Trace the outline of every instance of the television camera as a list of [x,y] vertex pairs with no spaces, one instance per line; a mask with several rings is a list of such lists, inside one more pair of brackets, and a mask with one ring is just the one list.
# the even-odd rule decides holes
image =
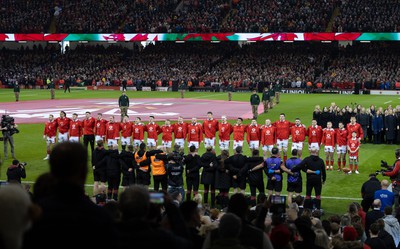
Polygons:
[[19,133],[19,130],[15,127],[15,123],[14,118],[9,115],[2,115],[1,122],[1,129],[6,128],[6,130],[2,130],[4,136],[6,134],[10,136],[11,136],[15,134],[15,133]]

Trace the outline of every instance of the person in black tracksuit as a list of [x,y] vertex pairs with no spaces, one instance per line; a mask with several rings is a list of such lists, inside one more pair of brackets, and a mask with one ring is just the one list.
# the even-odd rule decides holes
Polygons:
[[122,180],[121,185],[125,188],[135,184],[136,182],[134,168],[135,170],[134,161],[134,155],[133,153],[134,149],[133,145],[128,145],[128,151],[122,150],[120,154],[120,157],[122,161],[121,165],[122,173]]
[[13,160],[12,165],[11,164],[7,170],[7,182],[16,182],[21,183],[21,178],[25,179],[26,178],[26,174],[24,165],[20,164],[21,163],[17,160]]
[[107,193],[107,199],[110,200],[112,199],[116,201],[118,200],[118,195],[119,187],[121,179],[121,162],[119,153],[118,149],[118,145],[113,145],[112,149],[111,149],[107,152],[106,161],[106,173],[108,186]]
[[168,156],[168,162],[165,166],[167,170],[168,184],[168,193],[171,194],[178,192],[180,193],[182,197],[182,201],[184,201],[185,194],[184,189],[184,185],[183,174],[184,170],[183,159],[184,159],[181,154],[172,152]]
[[201,182],[204,186],[204,190],[203,199],[204,203],[208,203],[208,193],[211,187],[211,208],[214,208],[215,204],[215,172],[217,168],[217,162],[216,155],[212,152],[213,148],[210,146],[208,146],[205,153],[201,156],[200,160],[200,164],[203,169],[201,177]]
[[307,173],[306,192],[306,196],[304,206],[306,208],[312,209],[313,207],[311,199],[311,194],[313,189],[315,189],[315,205],[317,209],[321,209],[321,200],[322,184],[324,184],[326,180],[326,176],[325,165],[324,161],[318,155],[318,151],[316,147],[312,147],[310,151],[310,156],[304,158],[302,162],[301,162],[293,168],[291,169],[292,173],[297,171],[302,170]]
[[228,206],[229,198],[229,190],[231,186],[231,177],[229,173],[230,167],[230,165],[226,163],[226,160],[229,156],[229,152],[226,150],[222,150],[220,155],[217,158],[217,162],[218,162],[215,179],[215,188],[219,190],[218,202],[220,205],[222,210],[223,209]]
[[156,154],[164,152],[162,150],[158,150],[146,151],[146,144],[142,142],[139,146],[139,150],[134,154],[135,161],[134,164],[136,161],[136,183],[139,184],[147,186],[151,185],[150,184],[150,171],[151,173],[150,164],[150,157]]
[[256,192],[257,188],[260,194],[264,194],[264,184],[263,177],[264,159],[263,157],[259,157],[259,150],[254,150],[252,153],[252,157],[247,158],[246,162],[245,167],[243,167],[240,174],[244,177],[247,178],[247,182],[249,183],[251,195],[250,200],[251,207],[256,205]]
[[185,155],[184,163],[186,166],[186,183],[187,189],[186,196],[186,200],[191,200],[191,193],[193,189],[193,196],[197,195],[198,193],[200,178],[199,179],[200,161],[200,156],[196,153],[196,148],[193,144],[189,149],[191,153],[186,156]]
[[93,195],[96,196],[99,192],[99,184],[103,187],[105,188],[107,180],[106,173],[106,155],[107,151],[104,148],[104,143],[102,140],[98,140],[100,141],[97,141],[97,147],[93,150],[92,157],[93,179],[94,177]]
[[242,148],[243,147],[239,146],[235,148],[235,153],[234,155],[229,157],[226,161],[226,163],[231,165],[230,172],[231,177],[232,175],[232,186],[234,189],[234,193],[238,192],[239,187],[243,195],[244,193],[245,195],[246,183],[246,178],[242,176],[241,175],[240,173],[242,168],[245,166],[247,158],[246,156],[242,155]]

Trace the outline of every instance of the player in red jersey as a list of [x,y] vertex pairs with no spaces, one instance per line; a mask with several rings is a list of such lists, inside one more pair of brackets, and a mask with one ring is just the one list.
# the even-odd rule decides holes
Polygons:
[[147,146],[149,150],[155,150],[157,145],[158,135],[159,135],[161,131],[159,125],[154,122],[154,116],[149,116],[149,122],[146,126],[147,136]]
[[283,159],[284,163],[287,159],[288,140],[290,136],[290,127],[294,125],[295,124],[290,122],[285,119],[285,114],[281,113],[278,121],[274,122],[273,124],[276,128],[277,146],[279,150],[283,152],[283,156],[284,160]]
[[208,119],[204,120],[203,125],[204,141],[204,145],[205,147],[212,146],[213,149],[215,149],[215,141],[216,133],[218,130],[218,122],[217,120],[213,118],[213,113],[209,111],[207,114],[207,118]]
[[70,138],[69,136],[69,141],[74,142],[80,142],[80,138],[82,135],[83,134],[82,129],[82,123],[79,119],[78,121],[78,114],[76,113],[74,113],[70,122],[69,132]]
[[230,151],[229,150],[230,136],[233,131],[232,126],[231,124],[227,122],[227,120],[226,116],[222,116],[221,119],[221,123],[218,124],[219,138],[219,146],[221,151],[224,150]]
[[124,116],[122,124],[121,122],[119,128],[121,132],[121,144],[122,150],[126,150],[126,147],[130,145],[131,145],[131,137],[133,133],[132,128],[132,124],[129,120],[129,116],[125,115],[127,116]]
[[107,144],[109,149],[112,149],[114,145],[118,145],[119,133],[119,126],[120,126],[118,122],[115,122],[115,120],[114,116],[111,116],[106,126],[106,134]]
[[69,140],[69,130],[70,118],[66,117],[66,113],[63,111],[60,112],[60,117],[56,119],[58,130],[58,142],[64,142]]
[[364,134],[362,128],[360,124],[356,123],[356,117],[354,116],[353,115],[350,119],[350,123],[348,123],[346,128],[348,133],[348,139],[349,141],[352,137],[352,132],[356,131],[356,136],[361,142],[361,140],[364,136]]
[[249,149],[250,147],[251,151],[258,150],[259,148],[259,144],[261,137],[261,132],[260,127],[255,119],[252,119],[251,123],[247,128],[247,132],[246,130],[247,136],[247,142],[249,145]]
[[326,165],[326,170],[333,170],[334,160],[334,151],[336,140],[336,133],[334,129],[332,127],[332,122],[328,121],[327,124],[327,128],[324,128],[323,130],[321,144],[323,144],[326,157],[325,163]]
[[90,144],[91,150],[92,152],[94,149],[94,143],[95,139],[94,132],[96,120],[95,118],[91,116],[91,112],[87,111],[85,114],[85,118],[82,122],[83,126],[83,139],[84,145],[86,149],[88,148],[88,144]]
[[193,145],[196,147],[196,151],[198,151],[199,146],[203,138],[203,136],[202,125],[199,123],[197,123],[197,118],[192,118],[192,122],[187,126],[187,135],[188,147],[191,148],[189,147]]
[[95,141],[96,143],[101,140],[102,141],[104,142],[105,141],[106,129],[107,120],[103,119],[102,117],[102,113],[98,113],[97,118],[97,119],[95,122]]
[[57,127],[58,125],[56,121],[55,122],[54,117],[51,113],[49,116],[49,120],[45,123],[45,126],[43,135],[43,139],[47,140],[46,141],[47,148],[47,156],[42,160],[48,160],[53,146],[55,144],[56,140]]
[[309,149],[311,152],[311,148],[314,147],[319,151],[322,137],[322,130],[321,126],[317,125],[317,121],[314,119],[313,119],[311,124],[312,125],[308,127],[307,132]]
[[174,141],[175,144],[180,146],[180,148],[184,148],[186,135],[187,135],[187,123],[184,122],[182,116],[179,116],[178,118],[178,122],[173,125],[174,137],[175,140]]
[[247,130],[247,125],[242,124],[243,120],[243,119],[239,117],[237,120],[236,124],[233,127],[233,150],[236,150],[236,147],[241,146],[243,149],[243,146],[244,136]]
[[359,174],[358,167],[358,156],[360,144],[360,140],[358,136],[357,138],[357,133],[358,132],[354,131],[352,133],[352,138],[349,140],[348,141],[347,147],[349,152],[349,162],[350,170],[347,174],[351,174],[353,170],[353,164],[355,167],[355,173],[358,174]]
[[160,129],[162,133],[162,145],[167,153],[171,153],[172,143],[172,135],[174,127],[170,124],[170,120],[168,119],[167,119],[164,125],[162,125]]
[[271,120],[266,118],[265,125],[261,126],[261,141],[262,149],[264,154],[264,158],[267,158],[271,156],[272,149],[276,143],[276,129],[273,125],[272,127]]
[[133,144],[135,148],[135,152],[136,151],[138,150],[141,143],[143,143],[144,139],[144,133],[146,129],[146,126],[142,123],[141,122],[141,118],[137,116],[132,127],[133,133]]
[[346,128],[344,126],[343,122],[339,122],[339,127],[340,128],[336,129],[336,142],[337,146],[338,166],[338,171],[341,171],[341,166],[345,167],[346,165],[347,142],[348,139],[346,138],[348,137]]
[[302,152],[305,139],[307,131],[304,125],[302,124],[300,119],[296,117],[295,121],[295,125],[294,125],[290,128],[290,132],[292,137],[292,145],[291,150],[292,152],[294,148],[295,149],[297,150],[297,155],[300,159],[302,156]]

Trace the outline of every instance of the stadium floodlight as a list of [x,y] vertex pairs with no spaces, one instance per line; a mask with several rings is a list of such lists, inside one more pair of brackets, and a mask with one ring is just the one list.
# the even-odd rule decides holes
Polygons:
[[368,40],[362,41],[364,40],[360,41],[360,43],[370,43],[372,41],[366,41]]
[[290,40],[286,41],[282,41],[285,43],[293,43],[295,41],[291,41]]
[[176,40],[178,41],[175,41],[175,43],[185,43],[185,41],[180,40]]
[[327,41],[329,40],[325,41],[320,41],[323,43],[331,43],[333,41]]

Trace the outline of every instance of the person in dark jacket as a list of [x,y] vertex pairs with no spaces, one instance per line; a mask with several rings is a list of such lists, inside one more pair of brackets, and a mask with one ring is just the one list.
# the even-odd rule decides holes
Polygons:
[[393,144],[394,141],[396,137],[396,128],[397,130],[396,118],[393,113],[393,111],[392,109],[388,109],[388,113],[385,118],[385,122],[384,127],[385,125],[386,140],[387,144]]
[[250,205],[255,207],[256,203],[256,191],[258,188],[259,194],[265,194],[265,187],[263,179],[264,158],[259,156],[259,150],[253,150],[252,155],[252,157],[248,157],[246,161],[245,167],[243,167],[241,174],[242,176],[247,178],[247,181],[249,184],[251,196],[250,197]]
[[12,163],[7,170],[7,182],[16,182],[21,183],[21,178],[24,179],[26,178],[26,174],[24,165],[22,164],[17,160],[13,160]]
[[217,169],[215,175],[215,188],[219,190],[219,195],[217,199],[221,207],[221,209],[227,207],[229,199],[229,190],[231,186],[231,177],[229,174],[230,165],[226,162],[226,160],[229,156],[229,151],[225,150],[222,150],[220,155],[217,158],[217,164],[218,162]]
[[122,179],[121,186],[124,188],[128,187],[136,183],[134,159],[134,146],[132,145],[128,145],[128,151],[122,150],[120,154],[121,161]]
[[383,124],[383,118],[379,110],[377,110],[375,114],[372,118],[372,129],[374,144],[381,144],[382,142]]
[[100,187],[105,188],[107,179],[106,176],[106,151],[104,148],[104,144],[103,140],[99,140],[98,142],[97,140],[97,147],[93,150],[92,157],[93,179],[94,179],[93,192],[93,196],[97,195],[99,193],[99,189]]
[[363,183],[361,190],[362,200],[361,205],[364,211],[367,212],[371,207],[374,200],[374,195],[375,191],[377,191],[381,189],[381,185],[379,180],[377,179],[375,174],[371,174],[370,173],[369,178],[366,182]]
[[256,90],[253,90],[250,99],[250,103],[252,107],[253,119],[257,120],[258,116],[258,107],[260,103],[260,99],[259,95],[258,95]]
[[379,225],[376,223],[375,223],[370,226],[369,232],[368,232],[370,236],[366,239],[365,244],[369,246],[372,249],[376,249],[389,248],[391,247],[386,247],[386,243],[380,238],[379,239],[379,234],[380,230]]
[[[372,206],[372,210],[366,213],[365,224],[365,231],[369,231],[370,226],[374,223],[378,221],[379,219],[383,218],[384,214],[384,213],[380,211],[381,206],[381,202],[379,199],[375,199],[377,200],[374,200]],[[366,233],[367,237],[369,237],[369,233]],[[384,227],[384,224],[383,225]]]
[[321,209],[321,200],[322,184],[324,184],[326,180],[326,173],[324,160],[321,159],[318,155],[318,150],[316,147],[312,147],[310,151],[310,156],[306,158],[301,162],[293,168],[291,170],[293,173],[300,170],[304,171],[307,175],[306,192],[306,197],[304,205],[305,208],[313,209],[311,198],[311,194],[313,189],[315,190],[315,203],[317,209]]
[[384,247],[381,247],[379,248],[396,249],[396,247],[394,239],[385,229],[385,223],[383,219],[378,219],[375,223],[379,225],[379,229],[378,238],[382,239],[385,245]]
[[177,192],[179,192],[182,196],[182,201],[184,201],[185,194],[184,187],[184,183],[183,176],[184,168],[183,161],[184,159],[181,154],[175,152],[172,153],[168,154],[168,162],[165,166],[167,171],[168,185],[168,193],[171,194]]
[[216,156],[213,152],[213,150],[212,146],[208,146],[205,153],[201,156],[200,160],[200,164],[203,169],[201,177],[201,182],[204,186],[204,188],[203,199],[204,203],[208,203],[208,192],[211,191],[211,207],[214,208],[215,204],[215,172],[217,168],[217,160]]
[[199,185],[200,181],[199,172],[201,166],[200,165],[200,157],[197,153],[196,151],[196,147],[193,145],[189,147],[190,152],[186,157],[185,155],[184,163],[186,167],[186,183],[187,189],[186,196],[186,200],[191,200],[191,194],[193,190],[193,196],[197,195],[198,193]]
[[242,194],[246,193],[245,192],[246,186],[246,177],[241,175],[240,173],[242,169],[245,165],[246,163],[247,157],[242,154],[242,148],[243,147],[239,146],[235,148],[235,154],[227,159],[226,158],[226,163],[230,165],[230,171],[229,171],[232,178],[232,186],[234,189],[234,193],[237,193],[239,188]]
[[370,115],[366,113],[364,106],[362,109],[361,107],[360,114],[359,112],[356,116],[356,119],[361,126],[361,127],[363,131],[364,136],[365,137],[361,138],[364,143],[366,143],[366,140],[369,126],[370,120]]
[[121,164],[121,160],[118,149],[118,145],[114,144],[111,149],[107,152],[106,161],[106,166],[107,186],[108,184],[107,193],[107,199],[110,200],[112,199],[116,201],[118,200],[118,195],[121,178],[122,169]]

